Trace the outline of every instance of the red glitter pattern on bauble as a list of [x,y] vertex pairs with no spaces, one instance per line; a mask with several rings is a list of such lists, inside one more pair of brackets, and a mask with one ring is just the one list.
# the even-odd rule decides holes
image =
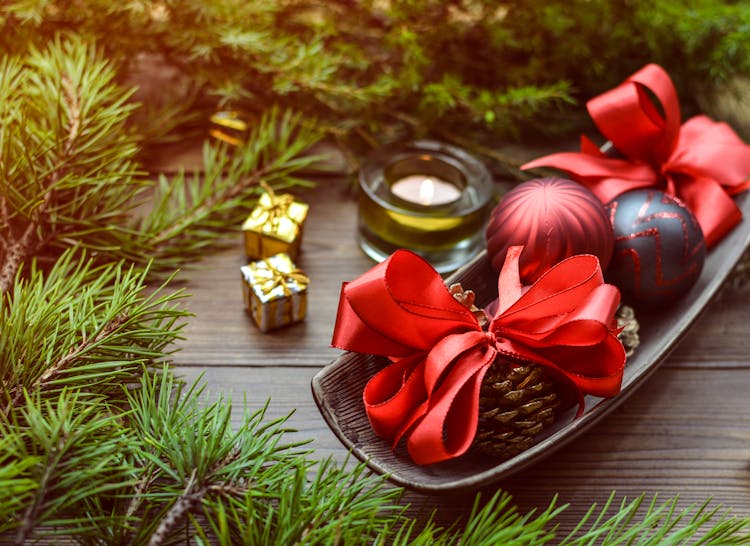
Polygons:
[[522,283],[531,284],[552,266],[570,256],[578,254],[592,254],[598,257],[603,271],[607,266],[613,253],[614,239],[612,226],[604,206],[592,192],[577,182],[563,178],[549,177],[530,180],[520,184],[507,193],[491,213],[486,233],[488,256],[495,270],[499,271],[504,263],[506,251],[510,246],[523,245],[524,249],[520,259],[520,272]]
[[605,275],[607,281],[618,286],[622,292],[624,300],[630,305],[657,308],[673,303],[685,294],[695,283],[699,277],[705,260],[706,247],[703,234],[696,218],[679,200],[653,188],[625,192],[608,204],[609,211],[615,235],[615,246],[613,256]]

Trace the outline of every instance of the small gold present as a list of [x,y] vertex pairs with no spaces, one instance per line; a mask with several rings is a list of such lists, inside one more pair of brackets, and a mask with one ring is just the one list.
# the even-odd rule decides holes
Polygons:
[[258,123],[254,116],[243,114],[234,110],[228,110],[224,111],[216,111],[210,118],[211,125],[209,133],[212,137],[233,146],[240,146],[246,141],[251,128]]
[[257,205],[242,225],[244,236],[246,258],[252,260],[264,258],[280,253],[285,253],[293,260],[297,258],[300,249],[304,222],[309,208],[307,204],[295,201],[291,194],[276,195],[266,183],[260,183],[265,191],[260,197]]
[[241,267],[244,300],[247,310],[261,331],[265,332],[304,320],[306,314],[308,277],[299,269],[295,265],[287,254],[280,253]]

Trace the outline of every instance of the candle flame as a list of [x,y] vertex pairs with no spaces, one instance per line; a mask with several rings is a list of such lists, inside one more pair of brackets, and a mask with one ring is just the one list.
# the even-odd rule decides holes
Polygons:
[[433,180],[430,178],[425,178],[422,182],[419,189],[419,199],[421,204],[426,205],[430,205],[434,199],[435,189]]

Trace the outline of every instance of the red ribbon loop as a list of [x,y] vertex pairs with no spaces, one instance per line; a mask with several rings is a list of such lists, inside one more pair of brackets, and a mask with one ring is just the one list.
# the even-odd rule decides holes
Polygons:
[[[713,246],[741,220],[741,212],[730,196],[750,188],[750,149],[727,124],[714,121],[703,115],[693,117],[681,125],[679,102],[676,90],[668,74],[659,65],[649,64],[631,76],[619,86],[591,99],[587,104],[587,110],[600,131],[626,159],[607,158],[589,139],[582,138],[581,151],[550,154],[527,163],[520,168],[553,167],[566,171],[577,181],[587,186],[606,204],[620,194],[633,189],[656,186],[681,199],[697,218],[709,247]],[[650,97],[649,92],[660,102],[657,106]]]
[[553,267],[528,289],[522,288],[517,270],[521,247],[511,247],[500,275],[498,311],[485,333],[472,313],[452,296],[438,273],[420,257],[401,249],[357,279],[343,286],[332,344],[343,349],[390,357],[393,362],[370,379],[363,392],[363,401],[373,429],[380,436],[397,444],[403,436],[412,459],[419,464],[430,464],[465,454],[473,441],[478,423],[479,392],[485,373],[498,354],[548,367],[575,390],[581,409],[584,395],[611,396],[619,392],[626,355],[612,325],[620,294],[615,287],[604,283],[597,258],[587,255],[574,256]]

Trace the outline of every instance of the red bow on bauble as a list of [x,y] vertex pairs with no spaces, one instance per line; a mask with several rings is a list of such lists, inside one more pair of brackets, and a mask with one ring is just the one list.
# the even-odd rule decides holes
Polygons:
[[454,298],[437,272],[419,256],[401,249],[354,281],[343,285],[332,345],[343,349],[389,357],[393,362],[370,379],[362,394],[369,421],[378,435],[396,444],[405,436],[409,453],[416,464],[429,464],[460,456],[470,447],[478,425],[479,390],[485,373],[498,355],[547,367],[575,390],[581,412],[585,393],[607,398],[619,393],[625,360],[624,350],[616,335],[614,314],[620,301],[618,288],[604,283],[598,259],[591,255],[575,255],[553,266],[529,288],[521,286],[518,265],[522,247],[510,247],[499,277],[498,309],[486,332],[482,329],[473,313]]
[[[676,90],[668,74],[659,65],[649,64],[630,77],[621,85],[590,100],[587,104],[588,111],[600,131],[626,159],[607,158],[585,135],[581,139],[581,152],[557,153],[542,157],[525,164],[520,168],[553,167],[566,171],[576,180],[589,188],[606,204],[620,194],[632,189],[656,186],[681,199],[697,218],[709,247],[713,246],[742,219],[741,211],[730,197],[750,187],[750,149],[727,124],[713,121],[704,115],[695,116],[680,126],[680,108]],[[651,101],[649,91],[659,100],[662,111]]]

